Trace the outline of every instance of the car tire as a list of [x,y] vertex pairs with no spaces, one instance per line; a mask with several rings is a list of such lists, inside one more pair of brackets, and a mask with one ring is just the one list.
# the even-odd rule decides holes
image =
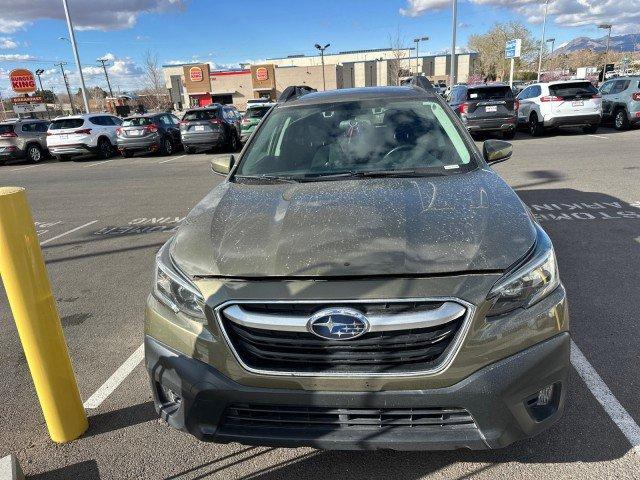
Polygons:
[[516,135],[516,131],[515,128],[514,129],[503,132],[502,137],[505,140],[510,140],[514,139]]
[[67,162],[71,160],[71,157],[68,155],[59,155],[56,157],[59,162]]
[[173,143],[170,138],[167,137],[162,140],[162,142],[161,146],[159,150],[161,155],[166,156],[170,155],[175,152],[174,151],[174,147]]
[[106,159],[110,158],[113,154],[114,149],[110,141],[106,138],[101,138],[98,142],[97,148],[99,159]]
[[186,154],[194,154],[196,151],[195,147],[189,146],[185,146],[184,149]]
[[239,149],[239,144],[240,144],[238,136],[234,133],[232,133],[230,138],[228,142],[228,148],[231,153],[236,153]]
[[544,133],[544,129],[542,124],[538,121],[538,117],[535,112],[530,115],[529,121],[529,132],[532,136],[536,137],[540,136]]
[[132,157],[134,153],[130,150],[124,149],[120,151],[122,158],[130,158]]
[[618,108],[614,115],[614,128],[617,130],[625,130],[629,128],[629,123],[628,118],[626,112],[623,108]]
[[42,149],[37,145],[33,144],[28,146],[26,154],[28,160],[32,163],[36,163],[40,162],[43,158],[43,154],[44,156]]
[[599,125],[597,124],[591,124],[593,125],[588,125],[583,127],[583,132],[587,134],[592,134],[596,133],[599,127]]

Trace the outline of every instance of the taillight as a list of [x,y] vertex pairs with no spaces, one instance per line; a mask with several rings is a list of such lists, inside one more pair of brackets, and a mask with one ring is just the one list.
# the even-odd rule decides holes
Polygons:
[[221,120],[220,120],[216,118],[212,119],[211,119],[208,121],[212,124],[218,125],[222,123]]
[[77,134],[82,134],[89,135],[91,133],[91,129],[89,128],[85,129],[80,129],[75,131],[74,133]]
[[180,121],[179,124],[181,126],[186,126],[188,122],[186,121]]
[[514,102],[514,110],[517,111],[519,110],[520,103],[519,100],[516,99]]
[[122,136],[123,132],[123,129],[119,127],[119,128],[116,129],[116,135],[118,136]]
[[600,98],[601,98],[601,94],[597,93],[595,94],[593,94],[591,98],[595,99]]
[[466,114],[468,111],[469,106],[468,103],[461,103],[458,107],[458,112],[461,114]]
[[540,99],[541,102],[558,102],[563,101],[563,98],[558,96],[544,96],[540,97]]
[[0,137],[17,137],[18,135],[14,132],[7,132],[0,134]]
[[149,125],[145,126],[144,130],[147,132],[152,133],[154,133],[158,131],[158,127],[154,124]]
[[251,123],[249,119],[245,118],[243,118],[241,122],[241,125],[249,125]]
[[640,101],[640,92],[634,92],[632,95],[633,102],[634,101]]

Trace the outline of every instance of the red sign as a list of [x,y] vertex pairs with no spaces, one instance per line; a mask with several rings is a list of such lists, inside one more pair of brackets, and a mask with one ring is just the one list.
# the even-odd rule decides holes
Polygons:
[[35,78],[32,72],[28,70],[24,69],[15,69],[10,72],[9,76],[11,85],[14,92],[19,93],[28,93],[36,91],[36,85]]
[[269,77],[267,68],[263,67],[258,67],[256,70],[255,74],[257,82],[258,81],[264,81],[268,80]]
[[29,96],[25,96],[23,97],[15,97],[11,98],[12,104],[16,105],[17,104],[39,103],[43,103],[43,97],[39,96],[35,96],[27,97]]
[[189,73],[190,81],[195,82],[199,82],[203,81],[203,72],[202,68],[198,67],[191,67],[189,71]]

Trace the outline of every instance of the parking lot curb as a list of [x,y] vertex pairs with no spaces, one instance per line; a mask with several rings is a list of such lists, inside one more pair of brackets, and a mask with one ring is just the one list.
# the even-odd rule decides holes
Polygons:
[[25,478],[16,456],[11,454],[0,459],[0,480],[24,480]]

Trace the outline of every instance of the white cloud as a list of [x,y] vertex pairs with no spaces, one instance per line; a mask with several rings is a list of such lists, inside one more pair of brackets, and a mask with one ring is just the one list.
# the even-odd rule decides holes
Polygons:
[[[134,27],[139,16],[145,13],[160,13],[176,9],[185,9],[188,0],[76,0],[70,3],[71,16],[75,26],[79,30],[115,30]],[[0,10],[2,14],[0,21],[0,33],[11,33],[21,29],[33,21],[41,19],[65,19],[61,1],[45,0],[31,0],[27,1],[5,0],[0,0]]]
[[[548,17],[556,24],[565,27],[576,27],[595,26],[604,22],[614,24],[613,33],[625,33],[638,31],[640,23],[640,0],[556,0],[549,3]],[[474,4],[500,7],[512,10],[528,22],[536,24],[541,23],[544,15],[544,2],[540,0],[468,0]],[[430,11],[440,10],[450,5],[450,0],[407,0],[407,7],[399,10],[401,14],[407,16],[418,16]]]
[[0,49],[14,49],[18,47],[18,43],[8,37],[0,37]]
[[0,54],[0,61],[17,61],[32,60],[35,58],[34,57],[28,54]]
[[116,58],[114,54],[112,53],[106,53],[106,54],[98,58],[98,60],[104,60],[109,62],[113,62]]

